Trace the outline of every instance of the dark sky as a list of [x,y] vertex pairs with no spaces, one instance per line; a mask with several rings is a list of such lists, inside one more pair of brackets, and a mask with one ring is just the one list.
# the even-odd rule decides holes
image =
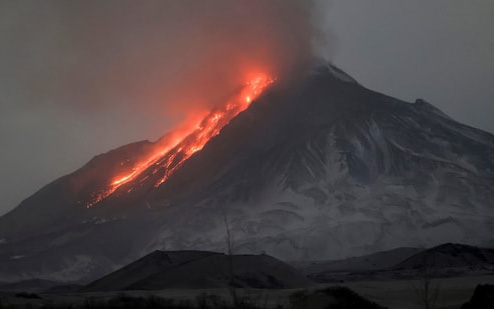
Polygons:
[[[203,3],[196,8],[193,1],[188,1],[187,13],[183,15],[183,7],[166,10],[163,16],[154,7],[113,7],[114,3],[87,8],[84,1],[59,2],[49,1],[0,1],[0,208],[1,215],[47,183],[80,167],[95,155],[130,142],[145,139],[155,140],[184,116],[180,111],[170,112],[168,104],[157,111],[155,101],[164,102],[178,97],[161,97],[159,92],[187,80],[197,67],[208,73],[216,69],[190,59],[198,58],[184,53],[180,46],[194,44],[194,51],[206,55],[207,63],[216,63],[217,50],[200,49],[210,40],[220,40],[237,32],[246,40],[234,42],[236,49],[227,48],[228,54],[251,49],[259,59],[273,61],[271,50],[282,47],[285,52],[277,52],[283,63],[288,63],[305,52],[300,36],[305,36],[305,16],[300,7],[230,6],[222,13],[221,1],[215,1],[210,13]],[[461,122],[493,132],[494,92],[494,1],[468,0],[403,1],[387,0],[318,0],[313,21],[319,29],[318,54],[331,60],[367,87],[409,101],[424,98]],[[281,37],[273,46],[266,42],[252,44],[263,28],[273,29],[269,42]],[[211,74],[219,78],[229,76],[231,64],[226,61],[224,66]],[[219,20],[225,23],[231,22],[233,26],[219,29],[210,20]],[[195,17],[206,14],[207,19],[194,23]],[[208,28],[220,33],[217,37],[208,35]],[[129,14],[111,14],[116,10],[133,12]],[[201,94],[212,97],[217,94],[200,90]],[[282,23],[286,20],[294,21],[287,27]],[[122,70],[131,68],[132,75]],[[204,81],[199,78],[194,83],[200,84]],[[279,13],[281,9],[283,18],[277,19]],[[230,61],[244,62],[242,58]]]

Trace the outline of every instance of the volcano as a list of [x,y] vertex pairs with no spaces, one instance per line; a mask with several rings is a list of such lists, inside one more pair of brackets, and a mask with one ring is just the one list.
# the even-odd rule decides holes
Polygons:
[[[258,254],[264,252],[282,260],[318,260],[344,258],[402,247],[428,247],[448,242],[487,246],[494,242],[494,135],[458,123],[424,100],[407,103],[370,90],[333,65],[320,64],[299,78],[285,83],[274,82],[274,78],[263,78],[261,83],[249,83],[231,98],[236,102],[244,97],[244,106],[211,111],[196,127],[177,138],[172,131],[157,142],[143,141],[127,145],[95,157],[82,168],[47,185],[0,219],[0,279],[10,281],[37,278],[63,281],[92,280],[155,250],[193,250],[226,251],[225,235],[229,232],[233,240],[234,253]],[[217,111],[230,115],[205,132],[204,125],[217,118]],[[195,144],[204,131],[208,137]]]

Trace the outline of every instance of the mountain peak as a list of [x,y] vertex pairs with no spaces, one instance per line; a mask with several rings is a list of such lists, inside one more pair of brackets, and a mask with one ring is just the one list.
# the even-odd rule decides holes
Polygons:
[[335,65],[325,60],[319,59],[314,59],[312,67],[312,72],[316,74],[325,74],[329,75],[338,80],[348,83],[359,84],[356,80],[347,73],[342,70]]
[[312,60],[310,73],[315,74],[322,74],[330,76],[340,81],[347,83],[358,84],[357,80],[356,80],[347,73],[335,65],[328,61],[324,59],[319,58],[315,58]]
[[448,115],[447,115],[441,110],[432,104],[425,100],[421,98],[419,98],[414,102],[414,106],[426,111],[436,114],[439,116],[451,119]]
[[[81,202],[98,186],[106,184],[114,172],[121,173],[122,163],[146,154],[155,145],[143,142],[102,155],[83,168],[45,187],[7,215],[0,218],[0,239],[6,239],[0,246],[0,277],[25,279],[31,276],[54,279],[93,277],[160,247],[168,253],[153,253],[158,261],[177,260],[169,250],[225,251],[225,216],[235,240],[235,254],[264,252],[275,257],[293,260],[327,260],[367,254],[402,246],[414,247],[449,242],[477,243],[491,241],[494,222],[494,136],[445,118],[438,109],[423,100],[410,104],[365,88],[334,65],[319,62],[309,74],[270,88],[218,130],[208,141],[184,160],[166,160],[166,162],[181,162],[165,182],[156,188],[154,168],[147,169],[96,207],[88,208]],[[39,265],[40,255],[48,262]]]

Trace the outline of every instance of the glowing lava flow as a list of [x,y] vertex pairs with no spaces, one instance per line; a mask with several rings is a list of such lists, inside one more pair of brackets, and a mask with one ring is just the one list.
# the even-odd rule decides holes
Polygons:
[[166,144],[161,146],[159,150],[154,153],[149,157],[136,164],[129,173],[117,177],[113,179],[106,189],[92,194],[92,200],[86,204],[88,208],[93,206],[112,194],[118,189],[124,185],[134,181],[143,182],[150,176],[142,174],[152,167],[152,174],[161,175],[154,184],[154,187],[158,187],[163,183],[189,158],[195,153],[201,150],[209,140],[220,133],[221,129],[231,121],[236,116],[247,108],[253,100],[257,98],[265,88],[274,82],[274,80],[264,75],[260,75],[247,82],[238,95],[234,97],[221,107],[213,110],[208,113],[202,121],[190,130],[173,139]]

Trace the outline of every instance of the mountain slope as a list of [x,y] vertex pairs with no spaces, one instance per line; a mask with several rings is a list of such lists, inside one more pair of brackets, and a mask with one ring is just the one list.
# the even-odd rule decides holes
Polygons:
[[405,260],[391,268],[392,270],[415,269],[420,269],[425,267],[430,269],[453,268],[480,267],[489,265],[494,267],[494,249],[482,248],[459,244],[454,244],[448,243],[424,251]]
[[335,273],[358,272],[376,271],[390,268],[410,257],[423,251],[423,249],[417,248],[396,248],[396,249],[379,252],[368,255],[350,258],[342,260],[322,261],[317,261],[301,263],[297,263],[293,266],[309,276],[321,273]]
[[[366,89],[338,69],[328,65],[319,67],[296,81],[273,86],[228,124],[199,151],[190,157],[158,188],[145,184],[153,177],[151,169],[143,172],[142,179],[147,179],[128,193],[109,198],[89,209],[77,203],[100,184],[108,181],[107,173],[90,178],[84,172],[117,169],[120,160],[144,156],[154,145],[144,142],[124,147],[99,157],[80,170],[47,186],[0,219],[0,274],[6,278],[92,279],[153,250],[207,250],[222,251],[225,247],[225,218],[235,239],[235,253],[267,253],[284,260],[324,260],[356,256],[399,247],[428,247],[447,242],[459,242],[478,245],[492,240],[494,227],[494,136],[456,122],[422,99],[410,104]],[[67,191],[73,183],[85,185]]]
[[[229,256],[215,252],[185,251],[174,251],[168,252],[156,251],[86,286],[82,291],[150,290],[160,290],[172,288],[181,288],[185,289],[198,288],[210,288],[227,287],[231,275],[236,286],[248,288],[298,288],[307,287],[312,284],[305,276],[290,266],[276,259],[266,255],[235,255]],[[232,264],[232,273],[230,271],[230,260]]]
[[[453,239],[467,243],[478,243],[491,239],[492,222],[494,139],[492,135],[457,123],[424,101],[409,104],[372,92],[354,83],[343,82],[325,71],[313,75],[283,96],[267,95],[231,123],[222,133],[222,137],[212,141],[158,191],[157,208],[161,205],[159,199],[174,193],[179,196],[183,189],[184,200],[176,203],[177,207],[188,206],[184,216],[170,216],[170,204],[161,220],[172,218],[162,229],[162,236],[150,246],[175,246],[186,249],[191,244],[197,248],[221,246],[223,231],[221,221],[225,212],[233,223],[238,249],[248,252],[266,252],[285,259],[312,259],[337,258],[368,253],[403,246],[432,246]],[[204,229],[210,233],[205,238]]]

